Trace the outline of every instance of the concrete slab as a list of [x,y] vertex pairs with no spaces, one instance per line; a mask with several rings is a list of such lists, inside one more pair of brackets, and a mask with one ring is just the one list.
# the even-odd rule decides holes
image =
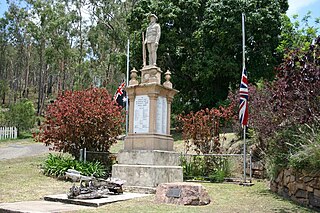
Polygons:
[[69,204],[72,204],[86,206],[97,207],[110,203],[127,200],[141,197],[150,196],[150,194],[130,193],[123,192],[125,193],[118,195],[110,195],[109,194],[107,198],[91,199],[68,199],[66,194],[52,195],[50,195],[43,198],[47,201],[58,202]]
[[96,209],[92,207],[91,207],[75,205],[45,201],[22,201],[24,202],[6,203],[0,203],[0,212],[9,213],[51,213],[56,212],[54,213],[63,212],[69,212],[82,210],[87,209]]
[[129,193],[125,193],[120,195],[111,195],[107,198],[93,199],[82,200],[78,199],[68,199],[66,194],[52,195],[46,196],[44,201],[27,201],[11,203],[0,203],[0,212],[9,213],[51,213],[70,212],[82,210],[87,209],[94,209],[97,207],[110,203],[141,197],[150,196],[150,194]]

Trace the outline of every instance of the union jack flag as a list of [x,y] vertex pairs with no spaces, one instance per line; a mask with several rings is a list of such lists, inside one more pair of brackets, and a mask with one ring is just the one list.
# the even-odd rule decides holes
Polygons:
[[244,68],[242,72],[241,82],[240,87],[240,92],[239,90],[240,98],[239,115],[239,119],[242,126],[247,126],[248,120],[248,85],[247,72],[245,68]]
[[114,97],[114,99],[118,104],[119,105],[123,107],[125,106],[126,102],[126,92],[125,90],[126,82],[123,80],[116,91]]

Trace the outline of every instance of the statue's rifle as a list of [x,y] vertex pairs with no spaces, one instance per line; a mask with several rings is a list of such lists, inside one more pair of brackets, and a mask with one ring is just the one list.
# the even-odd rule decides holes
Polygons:
[[145,43],[144,32],[142,32],[142,45],[143,59],[143,67],[147,66],[146,65],[146,52]]

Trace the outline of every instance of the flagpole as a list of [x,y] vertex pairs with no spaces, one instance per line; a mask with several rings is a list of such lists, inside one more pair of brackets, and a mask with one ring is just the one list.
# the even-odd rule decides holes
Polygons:
[[[129,51],[130,45],[130,41],[128,38],[127,45],[127,68],[126,83],[128,86],[129,82],[129,66],[130,58]],[[128,113],[129,105],[128,93],[126,93],[126,137],[128,134],[128,115],[129,117]]]
[[[246,183],[246,125],[243,125],[243,138],[244,142],[243,151],[243,161],[244,183]],[[243,54],[243,71],[245,68],[245,15],[246,14],[242,13],[242,38]]]

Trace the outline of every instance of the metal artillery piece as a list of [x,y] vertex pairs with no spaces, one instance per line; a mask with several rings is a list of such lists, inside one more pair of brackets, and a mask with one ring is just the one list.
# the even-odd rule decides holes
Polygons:
[[114,178],[102,179],[104,178],[98,178],[81,175],[79,171],[69,169],[66,173],[66,177],[71,179],[74,180],[80,180],[80,186],[77,186],[73,185],[70,189],[68,196],[69,199],[90,199],[108,197],[108,195],[111,195],[122,194],[123,192],[122,186],[125,182],[126,181]]

